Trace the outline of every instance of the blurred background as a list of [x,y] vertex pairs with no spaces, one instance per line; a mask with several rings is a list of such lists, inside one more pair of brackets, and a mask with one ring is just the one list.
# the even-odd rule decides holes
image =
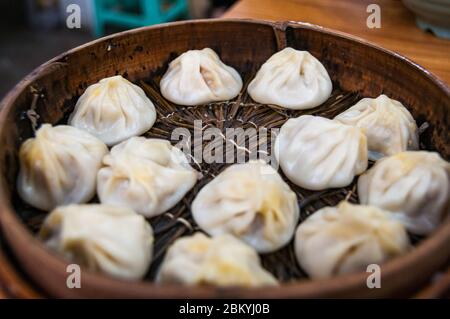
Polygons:
[[[178,20],[220,17],[236,0],[0,0],[0,99],[19,81],[36,67],[53,57],[67,50],[102,36],[136,27]],[[68,28],[66,23],[69,18],[71,23],[76,22],[69,16],[74,13],[73,8],[68,5],[75,4],[80,7],[81,28]]]
[[[450,0],[0,0],[0,99],[18,82],[36,67],[63,52],[99,37],[113,33],[137,27],[178,20],[221,17],[230,18],[252,18],[279,21],[293,20],[307,22],[342,31],[365,39],[402,54],[427,68],[450,84],[450,41],[443,39],[450,38]],[[366,24],[372,11],[368,8],[374,4],[380,8],[380,28],[371,28]],[[79,9],[79,22],[76,15],[73,4]],[[81,28],[72,28],[78,22]]]

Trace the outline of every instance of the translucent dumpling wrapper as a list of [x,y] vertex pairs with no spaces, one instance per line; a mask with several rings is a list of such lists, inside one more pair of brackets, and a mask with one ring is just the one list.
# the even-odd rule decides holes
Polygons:
[[215,52],[211,48],[206,48],[202,50],[190,50],[182,54],[170,63],[167,71],[162,78],[160,82],[160,89],[162,94],[167,100],[180,105],[195,105],[204,104],[216,101],[224,101],[229,100],[237,96],[242,88],[242,80],[238,72],[233,68],[223,63]]
[[36,137],[27,139],[21,146],[19,151],[20,169],[17,184],[17,189],[20,196],[27,203],[39,209],[48,211],[59,205],[88,202],[95,194],[96,184],[96,175],[101,166],[102,157],[108,152],[106,145],[100,140],[88,133],[79,129],[65,125],[52,126],[44,123],[36,132]]
[[337,207],[326,207],[317,211],[300,224],[296,232],[295,241],[295,254],[300,265],[312,279],[328,278],[337,275],[360,271],[366,271],[368,265],[373,264],[379,265],[387,260],[405,253],[409,250],[410,246],[409,238],[403,225],[392,217],[390,213],[373,206],[354,205],[346,202],[341,202]]
[[254,78],[248,86],[248,93],[254,101],[264,104],[274,104],[286,108],[299,110],[317,107],[328,99],[332,91],[332,82],[323,64],[307,51],[299,51],[289,47],[272,55],[261,67]]
[[49,248],[63,254],[69,261],[74,262],[92,271],[100,272],[117,278],[133,280],[142,278],[146,273],[151,262],[153,249],[153,232],[151,226],[142,216],[127,208],[95,204],[88,205],[71,205],[58,207],[47,216],[40,231],[39,236]]
[[373,205],[392,212],[393,216],[405,225],[410,232],[421,235],[425,235],[431,233],[445,220],[449,218],[450,204],[450,164],[441,158],[438,153],[422,151],[406,151],[380,160],[369,170],[358,179],[358,193],[361,203]]
[[261,265],[259,257],[255,250],[241,241],[230,235],[226,234],[210,238],[201,233],[196,233],[192,236],[179,238],[169,248],[158,272],[157,278],[157,282],[165,284],[200,285],[233,286],[250,286],[277,285],[277,280],[267,271]]
[[213,236],[230,233],[253,247],[259,252],[263,253],[275,251],[288,243],[293,236],[299,216],[299,208],[295,194],[271,166],[261,161],[253,161],[243,164],[235,164],[227,168],[200,190],[193,202],[191,208],[194,219],[201,229]]
[[171,145],[169,141],[158,139],[147,139],[143,137],[134,137],[113,147],[110,153],[103,158],[103,167],[99,170],[97,178],[97,192],[101,203],[130,207],[138,213],[148,217],[152,217],[161,214],[176,205],[195,184],[200,174],[190,166],[186,157],[182,151]]
[[281,127],[274,146],[275,155],[283,172],[292,182],[301,187],[312,190],[320,190],[331,188],[345,187],[351,183],[355,176],[360,174],[366,170],[368,165],[367,143],[366,137],[361,129],[321,117],[308,115],[290,119]]
[[147,97],[142,89],[119,75],[102,79],[101,81],[88,87],[84,93],[77,102],[74,110],[69,119],[69,124],[76,127],[87,131],[102,140],[109,146],[111,146],[125,140],[130,137],[140,135],[149,130],[153,125],[156,119],[156,110],[151,100]]
[[408,150],[417,150],[419,147],[418,128],[414,119],[408,110],[399,102],[390,98],[385,95],[381,95],[375,99],[369,98],[364,98],[347,110],[335,117],[335,119],[345,124],[352,125],[363,129],[367,137],[368,148],[369,152],[369,159],[376,160],[384,156],[393,155],[400,152]]

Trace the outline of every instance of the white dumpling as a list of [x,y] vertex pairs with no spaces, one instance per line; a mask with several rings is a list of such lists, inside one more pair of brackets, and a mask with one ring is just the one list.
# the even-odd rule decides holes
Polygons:
[[96,175],[101,165],[102,158],[108,151],[106,145],[100,140],[88,133],[79,129],[65,125],[52,126],[44,123],[36,132],[36,137],[27,139],[21,146],[19,151],[20,169],[17,184],[17,189],[20,196],[27,203],[42,210],[50,210],[59,205],[88,202],[95,194]]
[[149,130],[153,125],[156,119],[156,111],[152,102],[145,94],[141,88],[119,75],[102,79],[101,81],[88,87],[84,93],[77,102],[74,110],[69,119],[69,125],[85,130],[97,137],[110,146],[125,140],[130,137],[140,135]]
[[153,249],[153,231],[150,225],[144,218],[128,208],[94,204],[88,205],[71,205],[58,207],[48,215],[40,231],[39,236],[49,248],[63,254],[69,261],[77,263],[92,271],[102,272],[111,276],[126,279],[140,279],[145,275],[151,262]]
[[258,252],[265,253],[274,251],[286,245],[292,239],[299,216],[299,210],[296,195],[282,179],[274,169],[263,161],[259,160],[241,164],[235,164],[227,168],[200,190],[192,204],[192,216],[201,229],[213,236],[230,233],[255,248]]
[[196,285],[239,286],[249,286],[276,285],[277,281],[271,274],[262,267],[259,257],[255,250],[232,236],[226,234],[210,238],[201,233],[196,233],[192,236],[178,238],[169,248],[159,270],[157,277],[157,282],[171,284]]
[[385,95],[381,95],[375,99],[369,98],[364,98],[347,110],[335,117],[336,120],[342,123],[355,126],[363,129],[367,137],[368,148],[369,152],[369,159],[376,160],[384,156],[393,155],[400,152],[408,150],[417,150],[419,147],[418,129],[415,120],[407,109],[399,102],[390,98]]
[[342,187],[349,185],[355,177],[365,171],[368,165],[366,137],[361,129],[321,117],[308,115],[290,119],[282,126],[275,142],[274,152],[283,172],[292,182],[301,187],[312,190],[319,190]]
[[190,50],[182,54],[170,63],[167,71],[162,78],[160,82],[160,87],[161,93],[167,100],[180,105],[195,105],[204,104],[216,101],[224,101],[229,100],[237,96],[242,88],[242,80],[238,72],[233,68],[224,64],[213,50],[209,48],[201,50]]
[[335,275],[353,272],[360,270],[365,271],[369,264],[380,264],[389,259],[407,252],[410,247],[409,237],[403,225],[391,217],[390,213],[373,206],[353,205],[347,202],[341,202],[337,207],[327,207],[320,209],[300,224],[296,232],[295,243],[295,254],[300,265],[312,279],[318,279],[331,277]]
[[307,51],[299,51],[289,47],[272,55],[261,67],[254,78],[248,86],[248,93],[254,101],[264,104],[273,104],[290,109],[302,110],[317,107],[328,99],[332,91],[332,82],[326,70],[319,60],[318,60]]
[[365,204],[374,205],[386,210],[391,211],[394,217],[404,224],[409,231],[416,234],[425,235],[431,233],[445,220],[449,217],[450,203],[450,164],[441,158],[438,153],[422,151],[406,151],[380,160],[369,170],[358,179],[358,193],[361,203]]
[[190,166],[186,157],[181,150],[171,145],[169,141],[158,139],[147,139],[143,137],[134,137],[113,147],[110,153],[103,158],[103,167],[99,170],[97,178],[97,192],[101,203],[126,206],[147,217],[151,217],[161,214],[176,205],[195,184],[200,174]]

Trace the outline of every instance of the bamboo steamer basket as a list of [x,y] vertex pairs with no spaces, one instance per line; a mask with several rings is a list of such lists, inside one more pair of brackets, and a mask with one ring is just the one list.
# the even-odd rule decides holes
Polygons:
[[[105,77],[120,74],[144,88],[147,94],[156,99],[155,105],[161,114],[173,107],[158,95],[157,87],[144,81],[157,78],[165,71],[170,60],[188,50],[209,47],[217,51],[224,62],[236,68],[247,82],[272,54],[287,46],[309,51],[321,61],[328,71],[335,87],[340,90],[333,93],[333,101],[317,110],[328,117],[362,97],[375,97],[382,93],[400,101],[408,107],[419,125],[426,122],[429,127],[420,137],[426,149],[436,149],[448,161],[450,157],[450,138],[448,132],[450,120],[450,90],[446,85],[422,67],[402,56],[351,36],[305,23],[215,19],[171,23],[132,30],[100,39],[66,52],[39,67],[19,83],[2,101],[0,115],[0,221],[2,235],[20,267],[46,295],[58,297],[195,298],[300,298],[323,297],[384,297],[409,295],[429,279],[431,275],[448,261],[450,256],[450,221],[444,224],[432,235],[418,241],[411,252],[382,264],[382,283],[380,289],[369,289],[366,284],[368,273],[362,272],[339,276],[325,280],[311,280],[295,270],[297,266],[289,255],[289,248],[277,255],[262,258],[264,265],[287,264],[276,276],[287,276],[279,287],[269,289],[253,288],[184,287],[155,285],[150,279],[137,282],[123,281],[83,270],[81,289],[69,289],[66,285],[68,261],[48,249],[33,235],[34,216],[24,209],[16,194],[15,185],[18,169],[18,150],[21,143],[33,134],[32,124],[26,115],[30,108],[39,115],[39,123],[64,123],[76,100],[88,86]],[[351,187],[331,194],[310,194],[296,189],[302,194],[300,205],[306,212],[315,210],[310,204],[312,198],[320,201],[325,195],[335,202],[346,197],[358,201]],[[159,248],[161,258],[167,244],[176,237],[188,233],[185,228],[170,235],[171,239]],[[238,98],[240,102],[247,103],[248,96],[243,92]],[[249,116],[253,113],[236,109],[237,114]],[[229,105],[219,105],[220,112],[227,112]],[[285,118],[299,114],[286,112]],[[37,296],[31,289],[27,296]]]

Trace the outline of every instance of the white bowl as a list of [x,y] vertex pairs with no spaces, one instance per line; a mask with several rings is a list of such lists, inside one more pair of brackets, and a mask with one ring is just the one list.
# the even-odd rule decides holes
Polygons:
[[415,13],[417,25],[422,29],[426,31],[429,30],[433,32],[437,36],[443,38],[450,39],[450,0],[403,0],[404,5],[409,9]]

